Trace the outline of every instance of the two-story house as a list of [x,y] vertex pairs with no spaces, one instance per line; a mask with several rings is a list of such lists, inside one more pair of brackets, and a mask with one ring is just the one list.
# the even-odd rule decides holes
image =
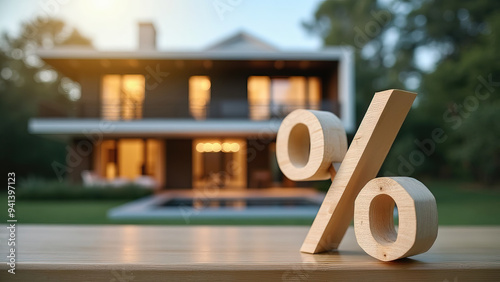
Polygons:
[[280,174],[275,158],[275,139],[281,120],[294,109],[303,108],[332,111],[341,118],[348,133],[354,130],[354,104],[353,53],[350,47],[330,47],[315,51],[288,51],[280,50],[244,32],[239,33],[205,49],[197,51],[165,51],[156,49],[156,31],[151,23],[140,23],[139,28],[139,49],[132,51],[100,51],[93,49],[72,48],[40,50],[38,54],[47,63],[66,76],[79,83],[81,87],[81,97],[78,102],[75,116],[63,116],[53,111],[41,111],[38,117],[29,121],[29,129],[32,134],[55,135],[67,138],[80,159],[66,166],[70,179],[81,180],[82,171],[90,171],[110,181],[117,178],[132,180],[145,176],[153,178],[161,189],[201,187],[215,181],[221,188],[253,188],[294,185]]

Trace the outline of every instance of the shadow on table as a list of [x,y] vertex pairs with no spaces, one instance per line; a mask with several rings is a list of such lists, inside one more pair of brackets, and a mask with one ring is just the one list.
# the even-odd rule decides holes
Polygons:
[[403,266],[412,266],[426,264],[428,263],[422,261],[410,258],[404,258],[399,260],[387,262],[380,261],[370,256],[363,251],[349,250],[333,250],[327,252],[316,254],[301,253],[302,262],[305,263],[328,264],[337,263],[353,263],[370,262],[379,263],[388,267],[395,267],[400,268]]

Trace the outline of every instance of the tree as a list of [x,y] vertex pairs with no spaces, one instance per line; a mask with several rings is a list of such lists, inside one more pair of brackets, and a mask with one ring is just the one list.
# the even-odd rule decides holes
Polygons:
[[[423,174],[442,177],[472,177],[477,180],[491,184],[499,181],[500,155],[499,125],[500,57],[499,53],[500,2],[492,0],[476,1],[429,0],[423,1],[344,1],[326,0],[318,8],[312,22],[304,24],[307,29],[323,38],[325,45],[337,45],[345,43],[356,47],[356,80],[358,103],[358,122],[364,113],[373,93],[382,89],[405,88],[419,93],[415,108],[409,115],[399,134],[383,167],[382,174],[396,174],[400,175]],[[435,66],[427,69],[420,62],[434,56]],[[441,144],[433,140],[433,133],[442,133]],[[389,20],[379,21],[380,15],[386,15]],[[381,24],[379,29],[372,27],[375,23]]]
[[1,167],[3,172],[15,172],[18,178],[32,176],[56,177],[51,167],[52,161],[64,162],[65,154],[65,143],[60,140],[53,140],[29,134],[27,128],[29,119],[37,115],[39,103],[43,101],[71,108],[72,102],[69,96],[75,84],[45,64],[36,56],[35,52],[38,48],[65,45],[91,45],[90,40],[81,35],[78,31],[70,27],[60,20],[43,18],[36,18],[35,21],[23,23],[20,35],[13,37],[3,34],[0,42],[1,46],[0,59],[0,129],[3,134],[0,143],[2,150],[2,160]]

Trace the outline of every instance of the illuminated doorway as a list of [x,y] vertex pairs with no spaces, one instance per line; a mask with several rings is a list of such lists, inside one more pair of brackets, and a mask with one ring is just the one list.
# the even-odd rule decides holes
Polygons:
[[206,188],[241,189],[246,187],[247,178],[246,155],[246,143],[245,139],[231,139],[195,139],[193,143],[193,182],[194,188]]
[[143,176],[148,176],[152,178],[160,185],[164,184],[165,161],[164,156],[164,145],[161,140],[153,139],[115,139],[113,140],[105,140],[99,144],[96,153],[95,164],[96,170],[99,174],[108,180],[119,178],[125,179],[131,181]]

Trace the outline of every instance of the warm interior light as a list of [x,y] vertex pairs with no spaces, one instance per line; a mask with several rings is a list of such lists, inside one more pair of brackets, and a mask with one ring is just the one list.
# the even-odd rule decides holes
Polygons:
[[213,151],[216,152],[220,152],[222,148],[221,144],[219,143],[214,143],[212,147]]
[[269,118],[270,86],[270,78],[266,76],[252,76],[248,78],[248,100],[250,108],[250,118],[253,120],[264,120]]
[[222,147],[223,152],[230,152],[231,150],[231,145],[228,143],[224,143],[223,142]]
[[263,120],[268,119],[273,115],[282,115],[292,111],[292,110],[300,108],[319,109],[321,101],[321,80],[317,77],[294,76],[288,77],[249,76],[247,83],[248,97],[250,117],[253,120]]
[[102,79],[102,108],[101,110],[103,118],[112,120],[125,119],[125,120],[142,118],[142,107],[145,94],[145,77],[142,75],[104,75]]
[[[242,188],[247,186],[247,176],[246,172],[247,160],[247,156],[245,148],[245,139],[230,138],[230,139],[220,138],[193,139],[193,153],[193,186],[197,188],[208,187],[212,187],[212,185],[222,185],[229,188]],[[209,152],[205,151],[205,143],[210,145]],[[225,176],[224,179],[220,179],[216,176],[222,173]],[[237,152],[232,151],[237,149]]]
[[196,119],[206,119],[206,114],[207,106],[210,100],[210,92],[211,84],[210,80],[208,76],[191,76],[189,79],[189,102],[190,112],[192,116]]
[[109,162],[105,164],[105,175],[107,179],[114,179],[116,176],[116,167],[115,163],[111,162]]
[[230,146],[231,151],[234,152],[238,152],[240,148],[239,144],[235,143],[232,143]]
[[102,103],[101,114],[104,119],[112,120],[116,120],[120,119],[120,107],[121,109],[120,100],[120,75],[104,75],[102,82]]
[[271,113],[278,115],[283,114],[283,112],[290,112],[295,109],[303,108],[307,105],[306,100],[307,92],[306,85],[306,78],[299,76],[292,76],[294,77],[282,78],[273,78],[271,84],[272,102]]
[[320,109],[321,97],[321,82],[319,78],[317,77],[309,77],[308,82],[308,88],[309,94],[308,92],[309,102],[309,108],[314,110],[318,110]]
[[204,152],[204,143],[198,143],[196,146],[196,150],[199,152]]
[[118,164],[119,176],[127,179],[132,180],[141,175],[142,175],[142,166],[144,163],[144,143],[142,139],[121,139],[118,143]]
[[223,153],[238,152],[241,148],[240,144],[236,143],[232,143],[226,142],[222,143],[218,142],[209,143],[209,142],[205,143],[199,142],[201,143],[197,143],[195,148],[197,152],[203,153],[206,152],[225,152]]
[[200,88],[205,91],[209,90],[211,87],[211,83],[209,79],[207,78],[209,77],[203,77],[200,81]]
[[160,140],[154,139],[131,139],[126,138],[115,140],[103,140],[97,147],[95,155],[95,160],[96,172],[111,181],[117,177],[127,179],[130,181],[142,176],[147,175],[151,177],[160,184],[164,182],[162,174],[164,170],[163,149],[163,144]]
[[142,118],[142,106],[145,95],[145,80],[144,76],[140,75],[123,75],[122,80],[122,119],[133,119]]
[[212,147],[213,147],[211,143],[205,143],[204,146],[204,151],[206,152],[210,152],[212,151]]

